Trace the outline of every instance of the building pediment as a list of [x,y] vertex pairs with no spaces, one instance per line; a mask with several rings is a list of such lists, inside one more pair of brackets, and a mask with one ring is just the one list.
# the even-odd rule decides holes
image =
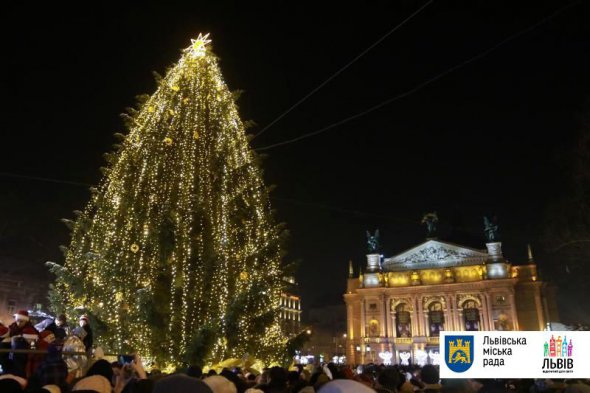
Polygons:
[[384,259],[382,266],[383,270],[388,271],[413,270],[431,268],[439,268],[468,265],[481,264],[485,262],[489,255],[484,251],[478,250],[436,240],[429,240],[394,257]]

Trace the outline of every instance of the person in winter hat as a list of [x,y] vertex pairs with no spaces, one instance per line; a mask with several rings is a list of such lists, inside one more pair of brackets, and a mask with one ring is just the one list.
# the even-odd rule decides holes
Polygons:
[[203,382],[208,385],[211,390],[215,393],[237,393],[237,388],[235,384],[223,376],[218,375],[216,376],[211,376],[204,379]]
[[401,376],[397,368],[391,367],[387,367],[381,371],[377,379],[378,386],[375,390],[379,393],[397,393],[397,388],[400,383]]
[[189,393],[187,392],[196,393],[213,393],[212,389],[204,382],[195,378],[180,374],[170,375],[157,381],[154,385],[154,389],[152,393]]
[[87,370],[86,376],[99,375],[103,376],[108,380],[112,382],[113,380],[113,376],[114,372],[111,365],[108,361],[104,359],[100,359],[92,364],[92,366]]
[[35,325],[35,327],[40,333],[46,330],[52,332],[57,340],[64,340],[69,332],[69,328],[67,324],[67,320],[66,315],[62,314],[54,319],[50,318],[46,319]]
[[81,379],[74,385],[72,391],[94,391],[98,393],[112,393],[112,388],[111,383],[105,377],[101,375],[91,375],[93,376],[88,376]]
[[32,342],[37,340],[39,336],[39,333],[30,322],[28,311],[24,310],[19,310],[14,316],[15,321],[9,326],[10,333],[10,337],[23,337],[29,344]]
[[3,378],[5,379],[0,379],[0,391],[3,393],[23,393],[24,391],[20,383],[16,380],[12,378]]
[[91,328],[89,324],[89,320],[86,315],[82,315],[79,319],[79,325],[82,330],[78,328],[77,329],[80,333],[84,332],[86,334],[79,334],[82,336],[81,338],[85,346],[87,352],[91,351],[93,343],[93,333]]
[[[9,327],[9,333],[11,340],[11,349],[31,349],[31,344],[36,342],[39,336],[38,332],[30,322],[28,312],[25,310],[19,310],[14,316],[14,322]],[[26,354],[20,354],[12,352],[9,356],[13,362],[16,371],[15,372],[24,377],[30,377],[29,370],[27,366],[29,356]]]
[[[28,385],[28,381],[24,378],[20,376],[11,374],[4,374],[0,376],[0,392],[4,393],[5,392],[4,388],[12,387],[12,389],[21,389],[12,391],[20,391],[24,392]],[[14,381],[7,384],[9,385],[1,385],[7,383],[7,381]],[[7,392],[11,390],[6,389]],[[13,383],[16,382],[16,385]]]
[[375,390],[355,381],[343,379],[339,379],[337,380],[331,381],[325,384],[319,389],[318,393],[375,393]]
[[62,356],[61,347],[53,343],[48,345],[47,350],[48,352],[43,361],[29,380],[30,387],[33,388],[40,387],[46,385],[51,385],[58,386],[63,391],[69,390],[67,381],[68,371],[67,366]]

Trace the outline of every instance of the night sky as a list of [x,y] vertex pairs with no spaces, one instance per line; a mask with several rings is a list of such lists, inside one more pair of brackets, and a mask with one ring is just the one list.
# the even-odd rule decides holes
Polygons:
[[[291,233],[288,260],[301,260],[298,277],[304,308],[341,303],[350,258],[356,268],[365,262],[365,230],[380,228],[384,256],[392,256],[425,240],[425,228],[419,224],[423,213],[437,211],[440,219],[440,239],[484,249],[482,215],[497,215],[506,255],[513,263],[525,263],[527,242],[539,253],[539,267],[555,262],[544,258],[540,235],[547,222],[546,207],[562,193],[567,179],[560,162],[574,143],[580,114],[587,110],[590,96],[590,4],[559,0],[530,2],[470,1],[435,1],[251,143],[256,149],[321,129],[409,90],[492,47],[562,9],[560,13],[487,54],[411,94],[369,114],[299,142],[269,149],[264,165],[266,183],[277,185],[272,201],[278,219],[285,222]],[[103,157],[115,141],[112,133],[124,131],[119,114],[134,103],[134,96],[156,91],[152,70],[163,74],[199,32],[210,32],[228,87],[245,91],[239,101],[242,118],[259,124],[250,131],[255,134],[396,26],[427,1],[335,2],[320,9],[317,3],[194,2],[124,5],[61,6],[57,4],[5,6],[0,27],[2,40],[1,77],[0,261],[43,273],[45,260],[62,261],[58,245],[68,243],[68,231],[58,220],[84,208],[89,198],[88,186],[98,184]],[[15,175],[67,181],[73,184],[35,180]]]

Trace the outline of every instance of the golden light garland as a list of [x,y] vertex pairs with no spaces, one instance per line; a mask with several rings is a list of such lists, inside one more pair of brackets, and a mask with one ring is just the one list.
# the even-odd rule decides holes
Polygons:
[[[268,311],[277,309],[283,284],[280,257],[279,231],[272,219],[268,195],[232,96],[221,76],[216,57],[209,50],[209,34],[193,39],[178,62],[161,81],[158,89],[140,108],[116,158],[87,207],[75,223],[64,267],[81,285],[79,291],[65,276],[56,280],[55,291],[61,302],[69,307],[82,303],[107,329],[96,341],[114,351],[138,351],[142,356],[155,359],[164,366],[178,363],[189,353],[192,340],[203,326],[212,326],[217,337],[206,357],[212,361],[230,357],[241,357],[248,351],[257,358],[276,350],[287,341],[279,326],[278,314],[262,334],[256,333],[252,321]],[[225,322],[235,299],[246,299],[244,311],[237,316],[237,331],[228,331]],[[166,317],[157,323],[149,320],[150,307]],[[158,331],[153,325],[163,325]]]

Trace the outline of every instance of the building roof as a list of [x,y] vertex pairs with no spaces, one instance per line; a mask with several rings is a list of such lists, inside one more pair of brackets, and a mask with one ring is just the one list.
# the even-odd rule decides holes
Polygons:
[[382,267],[383,271],[398,271],[415,270],[431,268],[440,268],[471,265],[482,264],[488,259],[489,255],[486,250],[480,250],[432,239],[405,251],[400,254],[383,260]]

